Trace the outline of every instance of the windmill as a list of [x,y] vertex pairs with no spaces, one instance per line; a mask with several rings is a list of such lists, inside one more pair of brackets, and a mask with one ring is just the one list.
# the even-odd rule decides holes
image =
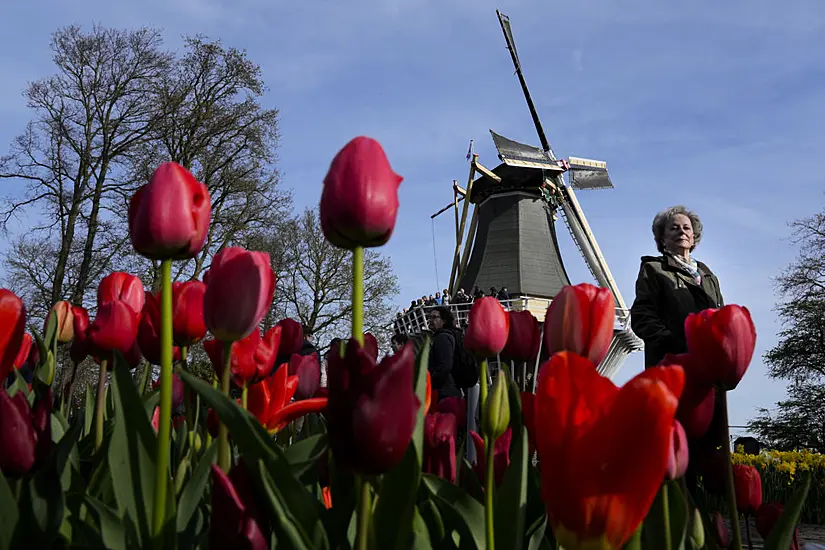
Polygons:
[[[616,304],[616,326],[608,355],[599,368],[602,374],[609,377],[616,374],[629,354],[643,349],[643,343],[630,329],[629,311],[578,202],[575,191],[613,188],[605,162],[575,157],[557,159],[548,141],[526,84],[513,39],[509,18],[497,10],[497,15],[529,110],[541,144],[540,148],[513,141],[490,130],[501,164],[491,170],[482,165],[475,154],[468,152],[470,171],[466,189],[453,182],[454,201],[431,217],[435,217],[451,208],[455,210],[456,244],[448,288],[453,296],[460,287],[470,292],[476,286],[482,289],[506,286],[511,298],[533,312],[542,322],[547,305],[562,287],[570,283],[558,246],[555,223],[560,213],[585,263],[600,286],[610,289]],[[474,205],[468,231],[465,231],[470,203]]]

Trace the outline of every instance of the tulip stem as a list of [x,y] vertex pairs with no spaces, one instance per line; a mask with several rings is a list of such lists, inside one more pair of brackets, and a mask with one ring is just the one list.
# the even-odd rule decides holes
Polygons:
[[364,345],[363,326],[364,276],[364,248],[359,246],[353,249],[353,267],[352,271],[353,275],[352,296],[352,330],[353,336],[359,343],[362,347]]
[[172,285],[171,278],[172,260],[166,259],[161,262],[161,285],[160,308],[161,319],[160,334],[160,389],[157,456],[156,461],[155,486],[153,513],[153,528],[154,542],[159,549],[163,546],[163,530],[166,519],[166,507],[169,472],[169,442],[171,438],[172,395],[173,329],[172,298]]
[[486,358],[481,360],[479,377],[480,387],[480,396],[479,419],[479,424],[483,427],[483,417],[485,409],[488,392],[487,381],[487,377],[488,363]]
[[140,386],[139,387],[141,394],[142,395],[146,393],[149,381],[151,371],[152,367],[150,363],[144,361],[144,367],[141,374]]
[[369,528],[371,509],[372,508],[370,486],[366,479],[360,477],[359,481],[360,485],[359,504],[357,538],[358,539],[357,546],[357,550],[367,550],[369,541]]
[[248,409],[247,403],[248,401],[248,386],[245,384],[242,390],[241,404],[243,409],[246,410]]
[[722,389],[717,389],[717,407],[721,407],[723,416],[724,430],[724,442],[722,448],[726,472],[726,482],[727,504],[731,521],[732,541],[731,549],[735,550],[742,550],[740,529],[738,509],[737,509],[735,488],[730,447],[729,422],[727,404],[727,392]]
[[[230,468],[230,452],[228,438],[228,429],[224,422],[221,422],[219,426],[218,443],[218,465],[223,471],[228,473]],[[233,342],[223,341],[223,368],[221,378],[221,390],[224,395],[229,396],[231,373],[231,351]]]
[[99,450],[103,442],[104,424],[105,400],[106,390],[107,360],[103,359],[100,364],[98,385],[97,390],[95,420],[95,451]]
[[669,498],[668,483],[666,480],[662,486],[661,491],[662,507],[664,527],[664,550],[671,550],[672,546],[671,528],[669,506]]
[[488,550],[494,550],[495,546],[494,531],[494,491],[495,487],[494,472],[494,443],[489,438],[485,436],[486,465],[485,488],[485,517],[487,546]]

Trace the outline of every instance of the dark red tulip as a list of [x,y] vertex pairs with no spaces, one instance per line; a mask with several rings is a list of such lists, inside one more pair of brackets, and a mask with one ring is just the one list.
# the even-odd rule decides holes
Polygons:
[[713,526],[713,530],[712,530],[715,539],[720,548],[725,549],[729,548],[731,544],[731,536],[730,531],[724,521],[724,519],[719,512],[715,512],[711,515],[711,519]]
[[139,322],[139,314],[130,306],[126,302],[118,300],[105,303],[99,307],[94,321],[88,328],[89,339],[95,350],[95,354],[118,351],[125,356],[131,353],[137,339]]
[[[173,373],[172,380],[172,409],[178,409],[183,405],[184,397],[184,385],[177,373]],[[152,382],[153,389],[160,389],[160,380]]]
[[295,396],[299,400],[308,399],[314,395],[320,383],[321,370],[317,355],[313,353],[309,355],[304,356],[297,354],[292,355],[289,362],[288,369],[290,375],[297,375],[299,379],[297,390]]
[[526,310],[524,311],[512,311],[507,313],[509,320],[509,331],[506,345],[501,353],[502,357],[509,360],[520,361],[524,361],[535,360],[539,352],[539,348],[541,340],[541,333],[538,321],[532,313]]
[[207,238],[211,213],[211,203],[207,187],[183,167],[173,162],[165,162],[158,167],[147,184],[138,189],[130,201],[128,216],[130,239],[135,250],[145,257],[158,260],[192,258],[202,250]]
[[[269,548],[269,541],[263,532],[255,513],[254,496],[250,487],[246,486],[242,492],[240,487],[236,487],[231,479],[214,463],[211,467],[212,473],[212,490],[211,513],[209,543],[211,548],[242,548],[250,550],[264,550]],[[242,465],[237,465],[232,468],[230,475],[234,474],[236,469],[246,467]]]
[[[231,372],[234,383],[241,388],[254,382],[268,377],[275,366],[275,361],[279,345],[280,333],[280,327],[276,325],[272,328],[262,337],[260,330],[256,328],[246,337],[233,343],[232,350]],[[222,349],[225,343],[215,339],[203,341],[204,348],[210,359],[216,374],[220,377],[223,371]]]
[[[145,303],[139,323],[137,340],[140,351],[147,361],[155,365],[161,365],[161,359],[160,330],[161,326],[160,300],[159,295],[147,292]],[[181,360],[181,351],[179,347],[173,345],[173,360]]]
[[467,422],[467,406],[465,398],[454,397],[450,397],[435,401],[432,411],[444,414],[453,414],[456,419],[457,430],[466,428]]
[[[659,367],[649,368],[618,388],[607,378],[600,375],[591,361],[570,352],[559,352],[542,366],[537,389],[535,417],[537,445],[541,468],[542,493],[547,507],[549,522],[559,544],[566,548],[621,548],[637,529],[648,512],[664,479],[671,447],[671,433],[675,414],[684,383],[684,371],[679,367]],[[627,449],[644,449],[643,453],[630,453]]]
[[239,247],[226,247],[213,257],[211,267],[203,278],[207,286],[204,298],[204,318],[207,328],[220,341],[234,341],[243,339],[256,329],[271,305],[275,289],[275,275],[271,267],[269,254],[262,252],[252,252]]
[[[781,503],[777,502],[763,503],[757,511],[755,525],[757,531],[762,538],[766,540],[770,535],[783,512],[783,507]],[[800,550],[798,528],[795,528],[791,545],[789,550]]]
[[14,362],[14,369],[20,369],[25,365],[30,355],[34,340],[30,334],[24,333],[23,339],[19,348],[17,356]]
[[695,314],[690,314],[685,321],[685,331],[688,349],[695,358],[700,378],[708,384],[717,385],[727,391],[735,389],[747,370],[755,350],[756,331],[748,309],[737,305],[729,305],[719,309],[708,309]]
[[379,350],[377,340],[375,336],[371,333],[367,332],[368,333],[364,333],[364,348],[372,359],[376,362],[378,361]]
[[324,181],[320,205],[320,219],[323,232],[329,242],[339,248],[352,249],[359,247],[378,247],[387,243],[394,230],[399,206],[398,189],[403,178],[393,171],[381,146],[375,139],[359,136],[350,141],[334,157]]
[[464,344],[466,349],[480,356],[485,357],[495,356],[501,352],[507,341],[509,333],[509,319],[499,300],[494,297],[486,297],[475,300],[469,314],[469,323],[464,336]]
[[32,412],[29,404],[24,394],[18,391],[12,399],[5,390],[0,387],[0,471],[7,475],[21,475],[26,473],[31,469],[35,462],[37,438],[32,423]]
[[747,514],[755,514],[762,504],[762,488],[761,477],[758,471],[755,467],[749,465],[735,464],[733,468],[734,484],[735,488],[737,508],[740,513]]
[[46,333],[50,317],[55,314],[57,321],[57,329],[56,334],[58,342],[65,343],[72,341],[74,334],[74,318],[73,307],[70,302],[64,300],[56,303],[51,309],[47,315],[43,331],[44,337]]
[[350,339],[346,347],[345,355],[331,354],[328,360],[328,382],[329,396],[327,420],[330,444],[336,463],[344,469],[361,474],[382,474],[394,468],[402,459],[409,445],[415,424],[417,412],[421,405],[413,390],[413,376],[415,365],[415,355],[412,343],[408,343],[394,355],[387,356],[377,365],[369,352],[354,339]]
[[304,337],[303,328],[300,322],[290,318],[286,318],[279,321],[277,325],[281,327],[281,335],[278,353],[279,363],[288,361],[292,355],[300,352],[303,345]]
[[615,302],[611,290],[584,283],[573,286],[565,286],[553,299],[546,313],[544,335],[544,347],[549,355],[562,351],[568,351],[587,358],[595,365],[599,365],[606,355],[613,336],[615,316]]
[[35,461],[36,465],[41,465],[49,457],[53,445],[51,433],[51,419],[53,404],[53,395],[50,387],[36,402],[32,414],[32,424],[36,440],[35,453]]
[[88,337],[89,318],[88,311],[84,308],[80,306],[72,306],[73,318],[73,326],[74,338],[70,350],[70,354],[71,358],[74,362],[78,363],[85,359],[89,353],[90,343]]
[[456,446],[457,424],[455,416],[449,413],[432,413],[425,416],[424,423],[423,456],[422,468],[424,472],[436,475],[452,483],[456,483]]
[[[508,427],[502,435],[496,439],[493,450],[493,461],[494,477],[496,486],[500,485],[503,481],[506,471],[510,464],[510,447],[512,439],[512,428]],[[486,476],[486,458],[485,449],[482,437],[471,429],[470,433],[471,439],[476,451],[477,462],[473,468],[482,486],[485,484]]]
[[536,430],[538,429],[535,423],[536,395],[530,392],[520,392],[523,422],[528,434],[528,445],[530,455],[536,450]]
[[203,282],[195,280],[181,283],[177,282],[173,284],[173,340],[177,346],[190,346],[200,341],[205,337],[207,330],[204,319],[204,297],[206,290],[206,286]]
[[6,289],[0,289],[0,385],[12,370],[25,334],[26,310],[22,300],[14,293]]
[[131,307],[134,311],[139,313],[142,311],[145,301],[145,294],[143,284],[137,276],[122,272],[113,272],[101,280],[98,286],[97,295],[97,304],[99,308],[108,302],[119,301],[124,302]]
[[671,450],[668,459],[666,475],[667,479],[675,480],[684,476],[687,470],[689,461],[689,453],[687,437],[684,429],[678,420],[674,420],[673,427],[671,434]]

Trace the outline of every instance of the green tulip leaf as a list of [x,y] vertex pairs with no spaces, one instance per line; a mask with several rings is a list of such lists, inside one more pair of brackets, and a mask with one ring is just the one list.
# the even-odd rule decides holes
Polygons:
[[764,550],[785,550],[790,547],[793,541],[793,534],[796,528],[810,488],[812,475],[807,473],[803,482],[799,486],[784,508],[781,515],[764,544]]
[[12,490],[3,474],[0,472],[0,502],[4,503],[2,513],[0,513],[0,550],[9,550],[15,547],[14,543],[15,531],[18,524],[19,515],[18,506]]
[[[419,503],[416,514],[424,523],[428,530],[427,540],[440,544],[446,536],[444,522],[436,505],[432,500],[428,499]],[[414,531],[418,531],[418,527],[414,527]]]
[[495,494],[494,522],[495,528],[496,545],[502,547],[522,548],[528,493],[528,463],[529,457],[527,431],[522,424],[519,434],[514,431],[510,454],[511,462],[505,473],[501,486]]
[[83,437],[84,437],[92,433],[92,429],[95,413],[95,396],[92,384],[88,384],[85,389],[84,423]]
[[334,456],[330,453],[328,459],[330,489],[332,497],[332,508],[324,513],[323,518],[325,529],[330,539],[334,541],[346,540],[350,526],[355,516],[354,512],[356,504],[355,479],[351,473],[337,467]]
[[642,533],[643,527],[640,525],[631,537],[629,541],[623,546],[623,550],[642,550]]
[[458,531],[462,539],[466,538],[470,539],[477,549],[486,547],[485,533],[484,508],[479,502],[464,492],[458,487],[436,476],[425,473],[422,477],[423,484],[429,491],[436,501],[442,516],[445,520],[445,524]]
[[[40,349],[41,359],[45,359],[46,355],[45,351],[49,348],[53,347],[57,339],[58,319],[56,314],[49,314],[47,320],[45,330],[45,334],[42,340],[46,349]],[[36,330],[32,330],[32,334],[39,340]]]
[[263,481],[263,487],[267,502],[271,510],[279,540],[283,542],[290,548],[298,550],[313,548],[312,542],[307,532],[300,527],[298,520],[292,513],[292,511],[275,482],[269,474],[263,461],[257,461],[258,473]]
[[187,527],[192,519],[203,497],[206,486],[210,476],[211,465],[215,460],[218,448],[217,441],[213,442],[200,458],[190,478],[183,488],[178,503],[178,511],[176,519],[176,523],[178,532],[184,531]]
[[283,452],[284,456],[291,466],[292,471],[295,476],[300,478],[306,472],[317,467],[319,461],[328,451],[328,442],[326,434],[322,433],[323,434],[313,435],[299,441],[285,448]]
[[87,495],[84,502],[93,510],[97,518],[100,529],[100,535],[106,548],[113,550],[125,550],[131,546],[127,544],[126,531],[123,521],[118,516],[116,512],[94,497]]
[[412,444],[416,452],[419,465],[423,462],[423,454],[424,419],[426,411],[424,410],[424,406],[427,396],[427,387],[426,380],[428,369],[428,365],[431,342],[429,336],[427,336],[416,359],[414,375],[414,391],[421,405],[418,410],[416,417],[416,423],[412,437]]
[[405,455],[400,463],[394,468],[383,476],[377,505],[374,511],[373,520],[374,530],[378,548],[404,548],[408,546],[410,538],[415,507],[421,473],[421,466],[414,445],[410,444]]
[[120,516],[128,516],[135,530],[135,534],[142,545],[146,545],[151,540],[153,507],[155,490],[155,460],[158,441],[153,429],[146,415],[140,395],[133,381],[127,366],[123,360],[118,357],[111,378],[111,392],[114,402],[114,407],[118,414],[114,418],[114,428],[111,436],[107,455],[112,481],[112,485]]
[[[427,524],[425,522],[417,509],[414,512],[412,524],[412,534],[413,538],[411,546],[411,550],[428,550],[435,547],[431,540]],[[401,546],[405,548],[408,546]]]
[[7,391],[10,397],[14,397],[17,392],[23,392],[30,404],[31,405],[33,398],[28,389],[28,385],[19,370],[15,368],[13,380]]
[[667,508],[669,520],[671,545],[671,550],[683,550],[685,546],[687,531],[689,524],[690,516],[686,500],[676,481],[665,481],[659,491],[643,523],[641,547],[647,550],[661,550],[662,542],[665,538],[665,497],[667,501]]

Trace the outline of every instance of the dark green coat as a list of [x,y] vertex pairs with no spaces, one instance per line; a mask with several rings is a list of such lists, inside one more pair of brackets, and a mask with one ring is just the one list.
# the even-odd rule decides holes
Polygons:
[[631,329],[645,342],[645,368],[656,366],[667,353],[679,354],[687,351],[684,328],[684,321],[690,313],[696,313],[705,309],[722,307],[724,303],[718,279],[704,263],[697,262],[701,277],[701,285],[697,284],[691,276],[680,269],[676,261],[671,257],[666,255],[661,257],[645,256],[641,258],[641,266],[636,283],[636,296],[630,312],[631,316]]

